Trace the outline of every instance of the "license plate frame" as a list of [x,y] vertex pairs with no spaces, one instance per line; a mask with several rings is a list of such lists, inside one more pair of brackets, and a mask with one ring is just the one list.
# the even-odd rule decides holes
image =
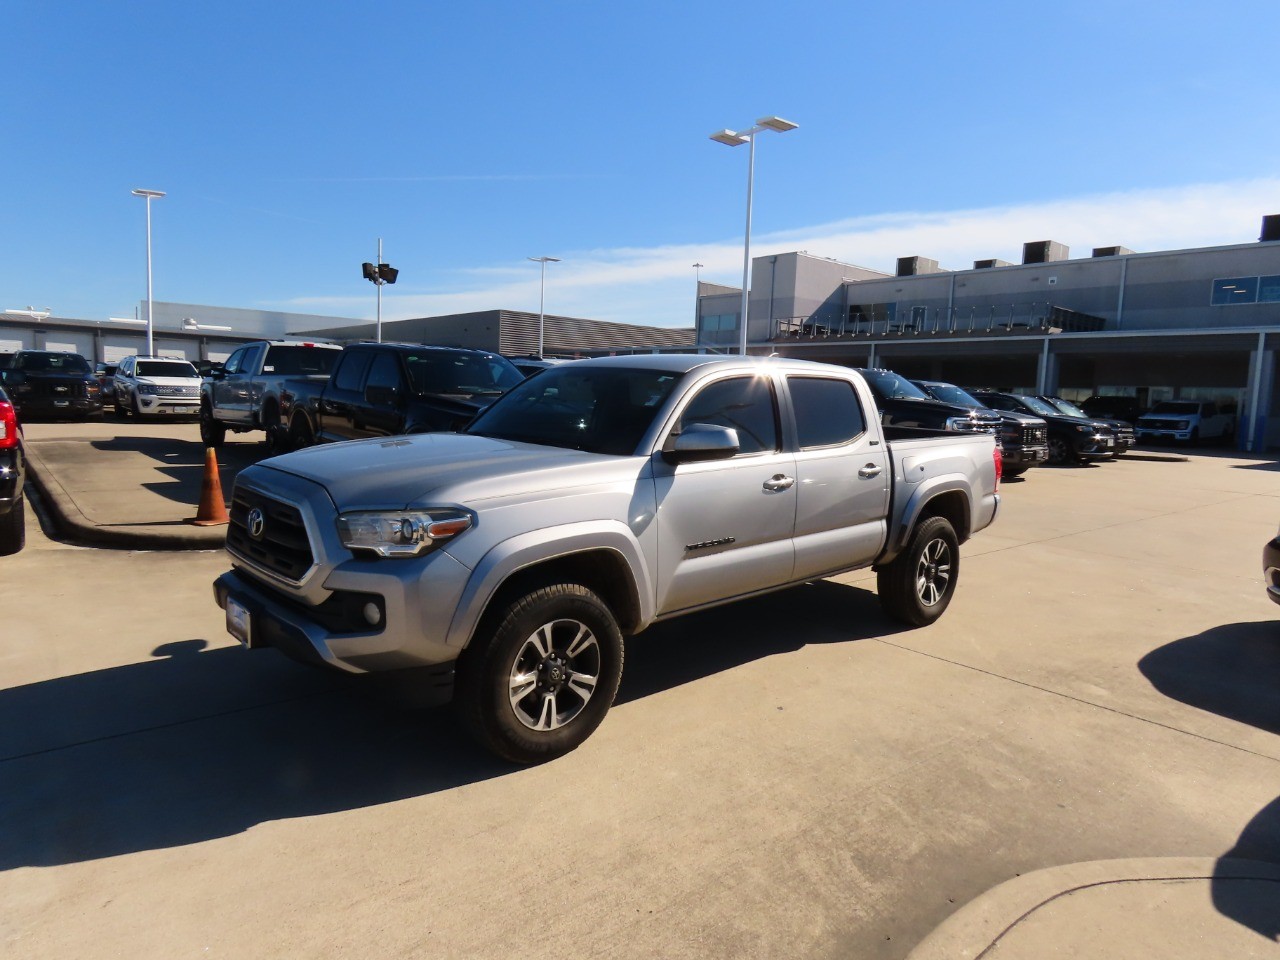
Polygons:
[[229,634],[247,648],[252,648],[253,642],[252,615],[248,608],[231,596],[226,598],[226,628]]

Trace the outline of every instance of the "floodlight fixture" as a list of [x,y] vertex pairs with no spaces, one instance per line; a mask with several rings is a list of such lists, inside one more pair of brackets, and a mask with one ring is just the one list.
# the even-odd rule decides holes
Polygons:
[[734,131],[726,128],[716,132],[710,135],[710,139],[731,146],[737,146],[745,144],[749,142],[749,137],[740,135]]
[[778,132],[788,132],[798,128],[798,124],[776,116],[767,116],[757,120],[756,124],[761,127]]

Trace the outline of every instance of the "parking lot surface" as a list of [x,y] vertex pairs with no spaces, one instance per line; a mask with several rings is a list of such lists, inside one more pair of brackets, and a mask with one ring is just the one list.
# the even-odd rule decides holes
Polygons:
[[[1193,452],[1186,462],[1123,461],[1076,469],[1037,469],[1006,485],[999,521],[964,547],[959,590],[945,618],[925,630],[902,631],[879,612],[872,573],[814,584],[663,625],[631,641],[619,700],[603,726],[578,752],[540,768],[512,769],[467,743],[446,711],[404,711],[381,690],[296,666],[271,651],[243,652],[228,639],[208,585],[227,565],[220,552],[92,549],[49,540],[29,517],[28,549],[0,561],[0,939],[12,957],[751,957],[1062,956],[1269,957],[1277,954],[1280,845],[1280,621],[1261,584],[1259,553],[1280,522],[1280,473],[1272,461]],[[139,428],[168,447],[135,441],[141,458],[165,448],[187,467],[202,454],[193,424]],[[108,424],[30,426],[27,442],[106,443],[133,430]],[[156,484],[175,480],[157,459]]]

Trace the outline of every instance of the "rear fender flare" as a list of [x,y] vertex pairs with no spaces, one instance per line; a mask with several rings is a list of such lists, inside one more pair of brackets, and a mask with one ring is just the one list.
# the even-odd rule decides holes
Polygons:
[[969,539],[973,518],[973,489],[968,477],[958,474],[937,476],[924,481],[914,489],[904,504],[898,521],[891,527],[885,550],[876,562],[877,566],[890,562],[907,546],[913,531],[930,502],[945,494],[958,493],[963,495],[965,505],[963,522],[959,524],[953,523],[957,537],[961,543]]

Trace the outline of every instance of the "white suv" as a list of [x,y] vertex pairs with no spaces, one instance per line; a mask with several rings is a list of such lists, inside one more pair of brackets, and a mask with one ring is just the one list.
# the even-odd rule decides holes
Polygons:
[[117,414],[180,416],[197,416],[199,412],[201,378],[193,365],[184,359],[142,356],[129,356],[120,361],[114,376],[114,406]]

